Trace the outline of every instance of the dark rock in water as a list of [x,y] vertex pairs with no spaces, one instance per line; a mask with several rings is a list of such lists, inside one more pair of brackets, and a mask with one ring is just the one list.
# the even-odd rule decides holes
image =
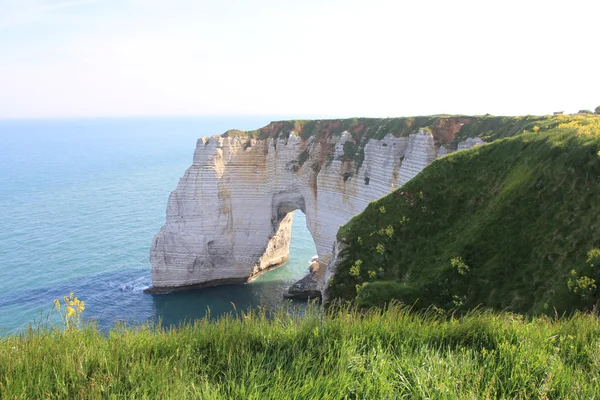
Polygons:
[[301,299],[316,298],[321,297],[320,291],[316,290],[317,284],[313,274],[309,274],[292,285],[288,290],[288,292],[284,293],[284,297],[288,298],[297,299]]
[[319,268],[318,260],[311,260],[310,273],[303,278],[292,285],[288,290],[288,292],[284,293],[284,297],[292,299],[297,299],[320,298],[322,294],[317,289],[317,284]]

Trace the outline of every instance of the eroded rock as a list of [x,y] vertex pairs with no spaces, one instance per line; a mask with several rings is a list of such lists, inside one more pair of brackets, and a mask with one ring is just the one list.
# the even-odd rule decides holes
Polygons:
[[320,266],[317,255],[309,262],[309,273],[303,278],[292,285],[284,295],[284,297],[292,299],[304,299],[317,298],[321,297],[321,293],[318,288],[318,282],[321,277],[319,276]]

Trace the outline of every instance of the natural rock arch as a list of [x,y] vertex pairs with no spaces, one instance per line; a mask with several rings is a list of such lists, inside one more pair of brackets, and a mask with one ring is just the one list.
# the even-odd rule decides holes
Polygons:
[[171,193],[168,202],[166,224],[154,238],[150,254],[152,273],[153,291],[183,289],[246,281],[265,270],[283,263],[288,257],[293,211],[300,208],[306,216],[307,226],[314,240],[321,268],[330,261],[336,233],[340,227],[374,200],[405,183],[436,158],[438,151],[431,133],[423,131],[402,138],[388,134],[361,144],[360,158],[349,159],[347,149],[359,146],[351,134],[345,131],[340,135],[303,138],[292,132],[265,139],[254,139],[247,136],[218,136],[198,139],[193,163],[180,180],[176,190]]

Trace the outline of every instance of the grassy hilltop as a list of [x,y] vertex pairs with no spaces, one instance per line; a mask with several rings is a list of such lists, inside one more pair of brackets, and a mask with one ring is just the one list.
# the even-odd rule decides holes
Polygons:
[[362,306],[380,305],[393,298],[423,308],[432,305],[445,308],[471,308],[479,305],[528,313],[572,311],[591,308],[600,298],[597,286],[600,282],[600,133],[600,116],[591,114],[572,116],[561,115],[544,119],[527,132],[466,151],[451,154],[435,161],[400,189],[370,204],[364,212],[356,216],[339,231],[338,238],[345,246],[342,262],[331,282],[331,296],[350,300],[356,296]]

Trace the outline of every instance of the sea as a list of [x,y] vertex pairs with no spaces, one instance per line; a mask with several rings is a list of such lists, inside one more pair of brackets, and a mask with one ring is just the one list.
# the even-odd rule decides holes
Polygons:
[[73,293],[86,304],[83,319],[95,321],[101,329],[109,329],[117,323],[130,325],[159,322],[166,327],[208,316],[215,318],[227,313],[240,313],[254,307],[273,309],[284,304],[283,294],[289,286],[308,272],[308,263],[316,251],[303,214],[297,210],[292,230],[290,257],[286,265],[262,275],[250,283],[166,294],[146,294],[143,290],[151,285],[149,255],[152,239],[164,223],[168,196],[192,161],[196,140],[200,137],[220,134],[231,128],[248,130],[259,128],[277,117],[222,117],[14,120],[0,120],[0,335],[14,334],[41,323],[56,322],[58,315],[52,308],[53,300]]

